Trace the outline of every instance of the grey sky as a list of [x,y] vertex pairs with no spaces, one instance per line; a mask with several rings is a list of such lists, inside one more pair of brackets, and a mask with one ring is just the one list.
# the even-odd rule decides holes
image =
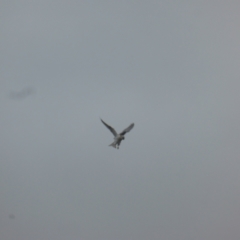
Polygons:
[[[0,238],[4,240],[76,240],[144,240],[148,239],[179,240],[239,240],[240,234],[240,184],[240,126],[239,95],[240,81],[240,37],[239,24],[240,1],[195,1],[106,1],[25,1],[1,1],[0,14],[0,63],[1,67],[0,98]],[[134,121],[135,126],[122,143],[119,150],[108,147],[114,138],[100,121],[100,117],[119,132]],[[21,93],[31,88],[29,93],[20,98],[11,98],[11,93]]]

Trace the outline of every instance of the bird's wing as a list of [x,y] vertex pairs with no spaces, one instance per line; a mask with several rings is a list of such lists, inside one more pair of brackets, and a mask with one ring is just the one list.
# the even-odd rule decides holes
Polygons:
[[120,135],[124,135],[128,132],[134,127],[134,123],[133,123],[125,129],[120,133]]
[[102,123],[110,130],[115,137],[117,136],[117,133],[114,128],[113,128],[106,123],[101,119]]

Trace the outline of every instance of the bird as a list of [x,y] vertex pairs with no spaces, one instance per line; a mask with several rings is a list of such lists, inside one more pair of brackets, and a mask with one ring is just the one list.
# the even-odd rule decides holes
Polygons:
[[134,123],[131,124],[125,129],[120,133],[118,134],[115,129],[106,123],[100,118],[103,124],[111,131],[114,136],[114,142],[109,145],[110,146],[115,147],[113,148],[119,149],[119,147],[121,143],[121,141],[125,139],[124,135],[128,132],[134,127]]
[[31,87],[25,87],[25,88],[19,91],[12,91],[9,96],[10,96],[11,99],[18,100],[22,100],[35,93],[35,89]]

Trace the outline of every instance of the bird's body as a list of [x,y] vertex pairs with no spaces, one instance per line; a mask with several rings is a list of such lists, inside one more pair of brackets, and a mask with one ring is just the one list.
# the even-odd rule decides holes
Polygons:
[[111,131],[114,136],[114,142],[109,145],[110,146],[114,147],[115,148],[119,149],[119,147],[121,143],[121,141],[125,139],[124,135],[128,132],[134,127],[134,123],[133,123],[128,127],[122,131],[122,132],[118,134],[115,130],[115,129],[110,126],[101,119],[102,123]]

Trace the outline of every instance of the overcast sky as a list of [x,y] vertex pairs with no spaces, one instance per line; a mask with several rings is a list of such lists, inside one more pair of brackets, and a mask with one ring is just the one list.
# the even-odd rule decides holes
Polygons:
[[[240,37],[239,24],[240,0],[219,1],[215,0],[190,0],[176,1],[158,0],[88,1],[80,0],[56,1],[2,0],[0,4],[0,152],[0,239],[5,240],[191,240],[240,240],[240,234],[240,126],[240,93]],[[100,117],[119,132],[133,122],[135,126],[122,143],[119,150],[108,146],[113,140],[113,136],[101,122]]]

